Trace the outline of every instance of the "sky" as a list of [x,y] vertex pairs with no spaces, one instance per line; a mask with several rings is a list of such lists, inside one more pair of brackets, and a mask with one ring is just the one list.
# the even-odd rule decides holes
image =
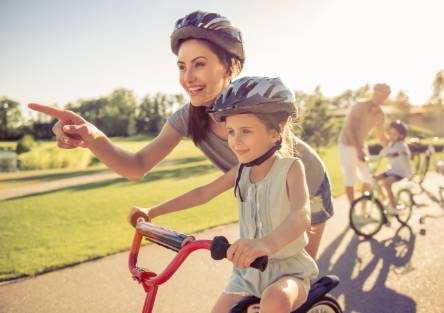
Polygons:
[[280,77],[291,89],[312,92],[318,84],[325,96],[335,96],[348,89],[356,89],[367,83],[372,84],[383,82],[390,84],[394,96],[400,90],[406,92],[413,104],[423,104],[431,97],[433,78],[438,71],[444,69],[444,37],[443,33],[444,1],[438,0],[256,0],[190,1],[108,0],[0,0],[0,96],[6,96],[21,103],[37,102],[62,106],[69,102],[108,95],[116,88],[131,89],[138,98],[156,92],[178,93],[182,91],[178,80],[177,59],[170,49],[169,37],[177,19],[197,9],[221,13],[241,29],[245,43],[246,62],[241,76],[261,76]]

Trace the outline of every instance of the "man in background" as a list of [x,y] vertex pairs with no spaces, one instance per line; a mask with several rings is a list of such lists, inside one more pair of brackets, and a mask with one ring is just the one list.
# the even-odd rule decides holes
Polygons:
[[384,131],[385,114],[380,106],[386,101],[390,94],[390,87],[385,84],[378,84],[374,87],[372,99],[362,102],[358,102],[352,105],[345,119],[338,141],[338,145],[341,163],[343,171],[346,194],[350,204],[354,201],[354,188],[357,175],[363,184],[362,187],[363,192],[369,190],[371,178],[367,164],[365,162],[365,142],[371,130],[374,129],[377,137],[384,147],[387,143],[387,138]]

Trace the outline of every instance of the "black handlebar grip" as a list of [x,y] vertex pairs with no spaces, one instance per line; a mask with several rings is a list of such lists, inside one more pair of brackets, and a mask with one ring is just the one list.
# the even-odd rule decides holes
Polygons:
[[[220,260],[224,258],[226,258],[226,254],[228,249],[230,245],[227,239],[223,236],[216,236],[213,240],[210,249],[211,255],[214,260]],[[267,266],[268,264],[268,256],[263,256],[259,257],[250,264],[250,268],[251,267],[255,268],[263,272]]]
[[262,272],[265,270],[268,264],[268,256],[263,256],[256,258],[250,265],[250,267],[256,268]]

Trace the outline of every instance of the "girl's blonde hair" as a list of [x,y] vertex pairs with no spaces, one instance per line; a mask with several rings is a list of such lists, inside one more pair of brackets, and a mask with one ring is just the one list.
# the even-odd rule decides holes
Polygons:
[[291,116],[285,112],[277,112],[273,113],[254,113],[255,116],[265,125],[268,130],[273,130],[277,132],[281,137],[282,141],[282,146],[278,153],[279,155],[284,157],[295,156],[297,155],[293,138],[293,129],[296,123],[297,115],[296,113]]

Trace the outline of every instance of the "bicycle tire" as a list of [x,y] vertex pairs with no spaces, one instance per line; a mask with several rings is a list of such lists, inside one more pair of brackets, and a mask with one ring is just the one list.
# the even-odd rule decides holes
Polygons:
[[413,177],[416,177],[418,174],[419,173],[422,161],[421,153],[412,151],[411,161],[412,167],[412,173]]
[[407,223],[410,219],[412,215],[413,208],[414,202],[413,194],[409,189],[405,188],[401,189],[397,192],[396,199],[398,211],[398,215],[396,215],[396,219],[402,224],[407,224]]
[[311,306],[306,312],[307,313],[343,313],[343,311],[335,298],[329,294],[326,294],[318,301]]
[[421,184],[423,183],[428,172],[430,166],[430,162],[431,156],[429,155],[424,155],[424,157],[419,169],[417,173],[417,181],[420,185]]
[[352,205],[349,212],[349,219],[350,225],[357,235],[362,236],[369,238],[375,235],[382,227],[386,219],[385,217],[383,205],[381,204],[379,200],[371,195],[364,195],[359,198],[353,201]]

